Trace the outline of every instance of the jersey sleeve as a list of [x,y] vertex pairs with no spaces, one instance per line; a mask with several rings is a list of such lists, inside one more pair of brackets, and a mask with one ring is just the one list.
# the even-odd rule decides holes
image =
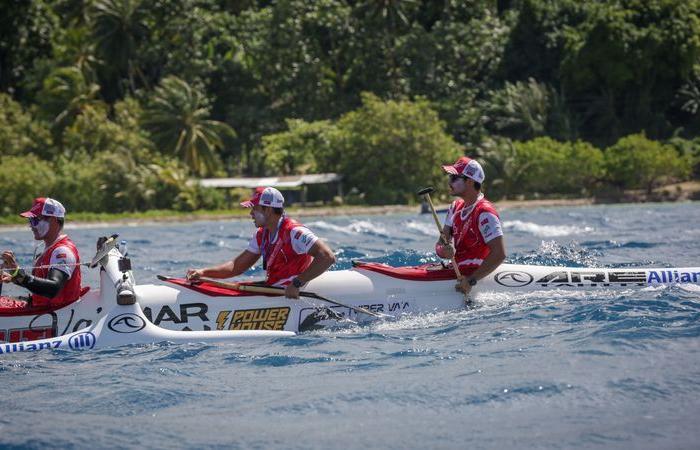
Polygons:
[[503,236],[502,226],[499,218],[495,214],[487,212],[482,212],[479,217],[479,229],[483,238],[486,243],[498,237]]
[[253,235],[248,244],[248,247],[245,249],[248,251],[255,254],[261,254],[260,242],[261,236],[261,231],[257,230]]
[[49,264],[49,270],[53,269],[57,269],[71,277],[76,266],[77,257],[68,247],[63,246],[59,246],[52,251]]
[[303,226],[299,226],[291,229],[290,239],[293,250],[298,254],[304,254],[308,253],[312,246],[317,242],[318,238],[311,230]]

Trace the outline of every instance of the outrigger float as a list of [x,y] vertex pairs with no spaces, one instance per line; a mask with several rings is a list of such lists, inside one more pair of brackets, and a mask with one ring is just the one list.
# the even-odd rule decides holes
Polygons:
[[[274,338],[291,336],[295,333],[352,323],[363,323],[374,319],[464,309],[464,296],[454,290],[456,275],[451,268],[438,265],[394,267],[376,263],[355,262],[353,269],[326,272],[305,286],[305,298],[287,299],[279,292],[251,284],[233,284],[212,280],[193,284],[181,278],[159,277],[163,284],[138,285],[135,281],[129,260],[118,251],[115,234],[103,244],[89,266],[100,270],[100,290],[87,290],[78,301],[46,309],[28,308],[13,310],[0,310],[0,354],[48,349],[81,350],[132,344],[228,341],[243,338]],[[700,286],[700,267],[651,269],[647,268],[582,268],[503,264],[498,269],[477,284],[472,294],[478,299],[479,292],[521,293],[525,291],[566,290],[590,291],[614,289],[639,289],[663,285]]]

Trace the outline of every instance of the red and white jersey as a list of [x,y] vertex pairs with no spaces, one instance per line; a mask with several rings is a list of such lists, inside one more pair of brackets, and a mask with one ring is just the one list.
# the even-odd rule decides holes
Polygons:
[[55,242],[48,246],[45,250],[35,261],[35,267],[31,275],[40,278],[46,278],[51,269],[57,269],[67,274],[69,278],[67,282],[55,297],[51,298],[41,296],[37,294],[32,294],[32,306],[44,306],[52,303],[59,304],[70,302],[79,298],[81,289],[81,274],[79,265],[80,261],[77,249],[73,242],[65,235],[61,235]]
[[453,202],[448,210],[445,225],[452,228],[455,251],[455,257],[459,265],[479,266],[491,251],[486,244],[492,240],[503,235],[502,225],[499,216],[492,204],[481,193],[475,203],[465,207],[464,201],[460,199]]
[[49,270],[53,269],[57,269],[65,273],[70,279],[76,267],[77,256],[69,246],[61,245],[54,248],[50,255],[49,264]]
[[267,229],[259,228],[249,242],[247,250],[255,254],[262,254],[267,272],[267,282],[272,285],[285,285],[302,272],[311,264],[312,258],[308,253],[318,239],[314,233],[297,221],[283,216],[280,220],[277,232],[271,237]]

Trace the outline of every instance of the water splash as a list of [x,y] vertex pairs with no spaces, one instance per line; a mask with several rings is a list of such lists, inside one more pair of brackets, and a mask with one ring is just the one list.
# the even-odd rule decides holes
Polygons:
[[405,227],[408,229],[416,231],[423,235],[430,236],[437,236],[437,229],[432,223],[428,223],[420,222],[413,220],[411,220],[404,223]]
[[594,228],[587,226],[559,225],[541,225],[531,222],[525,222],[518,220],[514,220],[512,221],[505,221],[503,225],[505,230],[530,234],[540,237],[560,237],[572,235],[578,235],[593,232]]
[[578,243],[561,244],[555,241],[542,241],[538,249],[523,255],[516,254],[507,259],[509,262],[519,264],[545,265],[556,266],[593,267],[601,267],[597,258],[599,254],[586,248],[581,247]]
[[382,225],[375,224],[371,221],[367,220],[356,220],[345,226],[333,224],[325,221],[317,221],[306,224],[312,229],[318,229],[332,231],[347,234],[364,234],[382,237],[389,237],[389,231]]

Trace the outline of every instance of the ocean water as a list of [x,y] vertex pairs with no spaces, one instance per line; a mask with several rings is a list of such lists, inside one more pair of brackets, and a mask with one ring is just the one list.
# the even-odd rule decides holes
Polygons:
[[[671,287],[628,292],[566,293],[539,292],[517,295],[482,294],[473,310],[410,317],[361,327],[308,333],[290,338],[230,344],[209,344],[130,346],[83,353],[43,352],[0,356],[0,448],[338,448],[465,448],[510,449],[533,448],[696,449],[700,444],[700,291]],[[700,266],[700,203],[511,209],[502,211],[509,262],[582,266]],[[254,228],[248,220],[167,224],[133,224],[68,228],[86,260],[91,256],[97,236],[118,233],[127,240],[137,282],[154,283],[158,274],[183,275],[186,269],[227,260],[244,248]],[[430,215],[401,215],[307,218],[303,221],[330,244],[338,256],[337,268],[348,268],[354,258],[404,265],[433,261],[434,227]],[[35,249],[28,228],[0,231],[0,249],[12,249],[26,265]],[[97,274],[85,271],[85,284],[97,286]],[[257,267],[244,277],[259,278],[263,273]],[[21,293],[16,287],[5,287],[4,295]]]

